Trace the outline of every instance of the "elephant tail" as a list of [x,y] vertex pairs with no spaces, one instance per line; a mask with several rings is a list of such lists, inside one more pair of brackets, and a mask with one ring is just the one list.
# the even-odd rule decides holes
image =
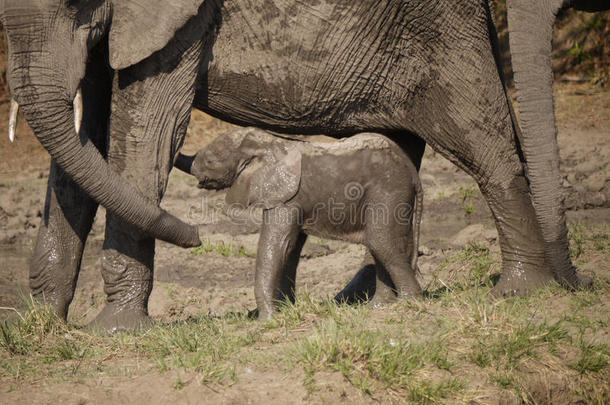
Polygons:
[[412,252],[411,265],[412,269],[418,272],[419,274],[419,270],[417,266],[418,256],[419,241],[420,235],[420,230],[423,208],[423,189],[418,175],[416,175],[415,181],[415,185],[416,199],[415,206],[413,210],[412,223],[413,248]]

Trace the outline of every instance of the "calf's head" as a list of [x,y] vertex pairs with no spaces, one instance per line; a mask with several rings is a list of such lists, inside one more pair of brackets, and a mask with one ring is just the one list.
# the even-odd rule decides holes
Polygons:
[[236,204],[244,208],[254,205],[267,209],[272,208],[293,198],[299,190],[301,175],[301,153],[295,142],[279,139],[255,129],[244,129],[218,137],[207,146],[198,151],[194,156],[179,155],[176,162],[176,167],[198,178],[200,188],[211,189],[221,189],[230,188],[226,197],[227,204]]

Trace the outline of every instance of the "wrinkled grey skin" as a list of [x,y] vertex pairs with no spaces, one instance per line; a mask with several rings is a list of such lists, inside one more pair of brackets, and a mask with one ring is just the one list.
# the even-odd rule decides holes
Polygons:
[[283,297],[293,302],[296,272],[301,250],[308,235],[365,244],[374,258],[379,270],[374,303],[386,301],[396,293],[408,297],[419,297],[423,293],[415,277],[417,265],[417,250],[423,197],[416,167],[405,152],[396,144],[387,138],[377,134],[360,134],[338,142],[326,143],[313,143],[279,138],[259,129],[247,128],[217,138],[193,157],[180,155],[176,162],[177,167],[195,176],[201,187],[208,189],[229,189],[226,198],[228,209],[255,207],[263,207],[263,218],[257,254],[255,292],[259,319],[269,319],[275,311],[275,303]]
[[[559,1],[509,0],[509,21],[515,60],[515,74],[525,127],[518,147],[515,141],[516,128],[499,72],[494,29],[488,5],[483,0],[365,0],[243,1],[207,0],[0,0],[0,15],[8,40],[7,78],[13,96],[21,105],[25,118],[53,159],[44,216],[32,262],[30,278],[33,293],[48,300],[64,318],[72,298],[84,245],[98,202],[109,210],[101,269],[109,302],[94,323],[107,330],[132,329],[148,320],[147,304],[152,282],[155,237],[188,247],[200,243],[196,230],[159,209],[173,161],[182,144],[192,106],[233,123],[258,126],[280,132],[344,136],[362,132],[379,132],[391,138],[419,163],[424,141],[475,178],[491,209],[499,232],[503,274],[494,294],[524,294],[555,278],[571,286],[578,286],[576,271],[569,260],[557,169],[552,93],[538,91],[540,82],[550,87],[550,65],[529,76],[543,59],[537,51],[550,47],[550,39],[529,28],[551,27]],[[79,85],[83,91],[85,108],[81,133],[74,132],[72,101]],[[545,128],[529,128],[526,122],[538,123]],[[519,155],[525,156],[528,179]],[[525,59],[519,63],[520,46]]]
[[575,287],[588,281],[579,278],[569,256],[569,246],[564,204],[559,167],[559,151],[557,141],[557,130],[552,89],[553,79],[551,55],[553,26],[557,14],[562,7],[573,7],[580,10],[591,11],[598,11],[610,8],[610,3],[606,0],[507,0],[507,12],[513,71],[522,131],[519,139],[526,163],[528,177],[536,216],[540,225],[548,264],[553,271],[556,279],[563,284]]

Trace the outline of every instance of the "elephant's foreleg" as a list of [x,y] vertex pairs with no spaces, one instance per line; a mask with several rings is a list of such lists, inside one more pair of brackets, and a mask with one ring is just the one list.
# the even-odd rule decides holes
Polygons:
[[108,215],[106,227],[106,238],[104,242],[101,265],[104,282],[104,291],[107,295],[107,304],[93,322],[92,327],[105,331],[112,332],[119,330],[130,330],[139,328],[150,323],[148,315],[148,299],[152,290],[153,282],[153,271],[155,240],[145,235],[126,224],[114,215]]
[[277,295],[277,299],[282,300],[286,300],[286,301],[294,304],[295,300],[296,271],[299,261],[301,252],[307,239],[307,235],[303,233],[300,233],[297,238],[295,245],[288,257],[286,265],[280,280],[280,284]]
[[[54,307],[59,316],[66,320],[69,305],[73,297],[86,238],[91,228],[98,205],[72,181],[58,165],[52,161],[48,183],[44,211],[30,267],[30,287],[34,296],[43,299]],[[85,77],[81,84],[83,99],[83,115],[80,130],[81,137],[90,139],[105,157],[106,154],[108,119],[110,107],[110,93],[112,73],[106,66],[105,62],[107,51],[104,44],[92,49]]]
[[[160,204],[175,157],[183,142],[190,116],[198,58],[194,57],[195,47],[185,53],[173,71],[156,71],[160,66],[164,66],[166,55],[161,52],[132,68],[119,71],[113,85],[108,161],[111,167],[136,188],[143,197],[155,203]],[[118,330],[133,330],[149,323],[148,302],[153,283],[155,240],[120,220],[117,216],[109,213],[107,217],[105,241],[103,246],[102,271],[107,297],[106,306],[93,322],[91,328],[112,332]]]
[[67,318],[68,309],[73,297],[86,239],[92,225],[97,208],[97,203],[91,199],[71,180],[59,166],[52,161],[48,183],[45,206],[30,266],[30,287],[33,295],[37,298],[54,307],[57,314],[63,319]]
[[[283,275],[284,270],[294,256],[297,249],[299,254],[305,239],[300,237],[300,230],[298,224],[299,209],[284,206],[266,210],[263,214],[263,223],[258,244],[255,280],[255,295],[259,319],[269,319],[276,310],[275,305],[279,298],[278,293],[289,286],[294,292],[294,275]],[[288,270],[294,272],[297,265]]]

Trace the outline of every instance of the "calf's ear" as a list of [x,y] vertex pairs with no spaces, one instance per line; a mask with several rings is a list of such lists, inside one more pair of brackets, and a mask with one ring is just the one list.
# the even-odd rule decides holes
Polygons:
[[200,6],[205,0],[112,0],[113,13],[109,36],[109,48],[110,64],[113,69],[123,69],[139,62],[164,47],[174,36],[177,31],[193,16],[197,15]]
[[284,150],[278,148],[268,153],[261,159],[257,159],[244,169],[226,195],[226,204],[238,204],[245,208],[249,206],[256,205],[267,210],[288,201],[295,196],[299,189],[301,178],[301,152],[295,148]]

